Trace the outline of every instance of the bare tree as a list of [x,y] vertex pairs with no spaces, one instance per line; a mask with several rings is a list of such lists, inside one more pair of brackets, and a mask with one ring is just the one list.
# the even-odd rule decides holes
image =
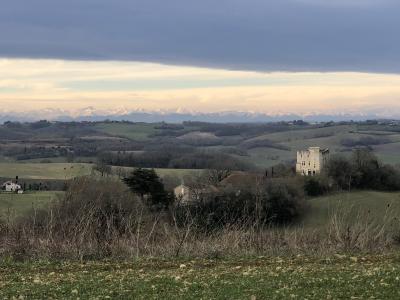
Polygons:
[[208,183],[213,185],[217,185],[223,180],[228,177],[232,174],[232,171],[228,169],[211,169],[206,171],[206,176]]
[[96,163],[97,164],[93,166],[93,170],[98,171],[101,175],[101,177],[104,177],[106,175],[110,175],[112,171],[112,170],[111,166],[108,165],[101,161],[100,161]]

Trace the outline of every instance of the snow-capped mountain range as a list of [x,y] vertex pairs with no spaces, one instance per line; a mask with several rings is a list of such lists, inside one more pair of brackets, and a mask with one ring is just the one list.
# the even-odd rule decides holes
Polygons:
[[55,121],[101,121],[106,120],[142,122],[159,122],[163,121],[173,123],[180,123],[184,121],[198,121],[224,123],[229,122],[237,122],[241,123],[248,122],[269,122],[299,120],[300,119],[307,121],[317,122],[332,121],[358,121],[370,119],[399,119],[400,115],[379,114],[371,113],[367,114],[357,113],[330,114],[310,113],[306,115],[294,114],[290,113],[272,114],[253,112],[243,112],[233,111],[213,112],[205,113],[185,110],[180,108],[174,111],[168,110],[151,111],[138,109],[136,110],[131,110],[121,107],[112,110],[106,109],[100,109],[90,106],[75,111],[51,108],[39,110],[33,110],[21,112],[15,111],[0,111],[0,122],[11,121],[16,121],[27,122],[45,119]]

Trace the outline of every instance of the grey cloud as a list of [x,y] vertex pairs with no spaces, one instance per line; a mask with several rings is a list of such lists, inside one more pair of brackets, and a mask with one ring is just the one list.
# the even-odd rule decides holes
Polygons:
[[74,0],[64,1],[44,0],[28,1],[16,0],[10,1],[2,0],[0,12],[0,56],[7,57],[50,58],[95,60],[130,60],[265,71],[357,71],[391,73],[400,73],[400,2],[388,0],[372,4],[370,0],[349,0],[341,5],[324,5],[322,0],[173,0]]

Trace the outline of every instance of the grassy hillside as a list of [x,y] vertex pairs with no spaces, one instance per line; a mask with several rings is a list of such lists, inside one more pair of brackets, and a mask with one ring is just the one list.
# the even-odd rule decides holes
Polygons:
[[365,137],[376,138],[385,138],[390,142],[380,145],[373,145],[372,147],[376,155],[385,163],[393,164],[400,163],[400,157],[398,154],[400,151],[400,134],[395,132],[373,130],[360,130],[357,125],[337,125],[337,126],[317,128],[310,128],[302,130],[285,131],[261,135],[249,140],[269,140],[280,145],[287,147],[290,151],[269,148],[265,147],[256,148],[247,152],[251,155],[246,159],[261,167],[267,167],[283,161],[290,161],[295,159],[297,150],[305,149],[311,146],[318,146],[331,149],[331,153],[337,153],[348,154],[350,149],[342,145],[342,141],[346,139],[358,140]]
[[396,164],[400,164],[400,142],[394,142],[396,143],[392,143],[383,145],[374,146],[374,150],[377,156],[383,161],[387,163]]
[[66,179],[73,178],[79,176],[89,175],[91,172],[91,164],[69,163],[0,163],[0,177],[14,178],[15,176],[19,176],[20,178],[35,179]]
[[383,222],[388,219],[400,215],[400,192],[394,193],[367,191],[362,191],[360,192],[342,193],[321,197],[315,198],[308,200],[309,208],[303,222],[304,226],[315,227],[324,226],[328,224],[334,214],[338,213],[341,215],[345,215],[347,219],[356,221],[360,217],[379,222]]
[[29,192],[23,194],[7,193],[0,193],[0,219],[13,218],[19,216],[26,215],[34,209],[44,208],[48,206],[50,202],[59,198],[64,192],[50,192],[44,191],[42,192]]
[[155,123],[98,122],[89,124],[83,123],[64,123],[46,124],[43,128],[33,124],[0,125],[0,162],[37,162],[48,161],[62,163],[68,161],[65,148],[75,152],[75,162],[94,162],[98,154],[109,152],[152,151],[163,153],[164,149],[172,145],[176,147],[192,147],[192,152],[199,151],[221,152],[264,168],[283,162],[289,162],[294,160],[296,156],[296,151],[312,146],[329,147],[332,153],[339,153],[348,154],[355,145],[364,139],[361,145],[369,145],[383,162],[392,164],[400,163],[400,125],[367,123],[354,123],[296,124],[283,123],[249,124],[215,124],[198,122],[179,125],[175,124]]
[[149,136],[158,132],[155,128],[156,124],[146,123],[136,123],[132,124],[118,123],[99,123],[94,128],[101,133],[104,133],[113,136],[125,137],[129,139],[136,140],[145,140],[149,138]]
[[[92,175],[92,168],[93,164],[83,163],[0,163],[0,177],[11,178],[15,178],[15,176],[19,176],[20,178],[31,179],[60,179],[60,180],[73,178],[81,176]],[[202,170],[180,169],[155,169],[159,176],[163,177],[167,175],[179,177],[177,178],[180,179],[187,175],[193,175],[198,174]],[[128,172],[134,169],[133,168],[127,167],[123,167],[124,170]],[[113,167],[115,173],[117,167]]]

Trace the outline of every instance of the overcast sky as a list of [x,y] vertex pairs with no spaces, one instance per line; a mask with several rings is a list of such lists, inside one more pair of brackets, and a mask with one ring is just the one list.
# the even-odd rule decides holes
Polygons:
[[[214,110],[210,105],[201,108],[201,90],[211,97],[210,88],[235,88],[266,87],[304,86],[309,94],[313,88],[320,90],[339,78],[348,87],[357,80],[358,84],[352,87],[369,86],[371,81],[361,82],[365,77],[356,78],[359,73],[373,74],[368,80],[375,78],[382,84],[378,74],[389,74],[395,78],[400,72],[400,1],[393,0],[147,0],[34,0],[0,0],[0,55],[3,59],[3,67],[22,69],[20,58],[26,63],[42,70],[41,75],[5,77],[5,72],[0,79],[0,101],[9,101],[17,99],[29,99],[29,86],[42,87],[42,92],[35,99],[46,96],[46,85],[49,90],[47,98],[57,92],[58,104],[66,107],[70,104],[65,99],[73,94],[81,96],[80,105],[96,105],[96,100],[88,93],[110,91],[121,93],[121,103],[133,108],[152,108],[128,96],[130,91],[157,91],[157,99],[171,100],[171,90],[185,91],[197,89],[193,92],[200,100],[188,97],[201,110]],[[80,82],[68,77],[68,71],[72,68],[83,70],[88,66],[85,61],[90,64],[105,62],[108,69],[107,79],[94,80],[94,74]],[[399,98],[399,93],[383,88],[365,96],[389,110]],[[349,107],[337,107],[334,102],[336,95],[328,92],[326,96],[321,96],[319,110],[329,101],[329,110],[346,111]],[[147,69],[143,63],[151,63],[153,78],[138,79],[132,75]],[[266,111],[270,111],[271,103],[283,95],[266,93],[263,97]],[[169,67],[178,74],[174,82],[156,73]],[[184,79],[188,67],[197,67],[199,73],[190,81]],[[127,80],[116,76],[122,65],[119,61],[126,61],[125,71],[131,74]],[[182,100],[167,106],[171,109],[193,106]],[[242,73],[227,70],[256,71],[250,78]],[[276,72],[286,72],[286,77],[272,78]],[[298,98],[297,108],[306,98],[300,94]],[[57,75],[45,72],[58,67]],[[215,110],[224,110],[223,105],[216,105]],[[222,75],[215,81],[215,71]],[[265,72],[273,74],[267,78],[263,77]],[[382,97],[391,102],[379,102]],[[354,100],[350,106],[361,102]],[[350,99],[355,96],[348,94],[346,98]],[[249,105],[248,110],[257,109]]]
[[212,66],[269,71],[309,71],[313,70],[328,71],[361,71],[400,72],[400,16],[400,1],[380,0],[172,0],[165,1],[161,0],[37,0],[33,1],[19,0],[2,0],[0,12],[0,54],[4,56],[74,59],[133,60],[204,66]]

